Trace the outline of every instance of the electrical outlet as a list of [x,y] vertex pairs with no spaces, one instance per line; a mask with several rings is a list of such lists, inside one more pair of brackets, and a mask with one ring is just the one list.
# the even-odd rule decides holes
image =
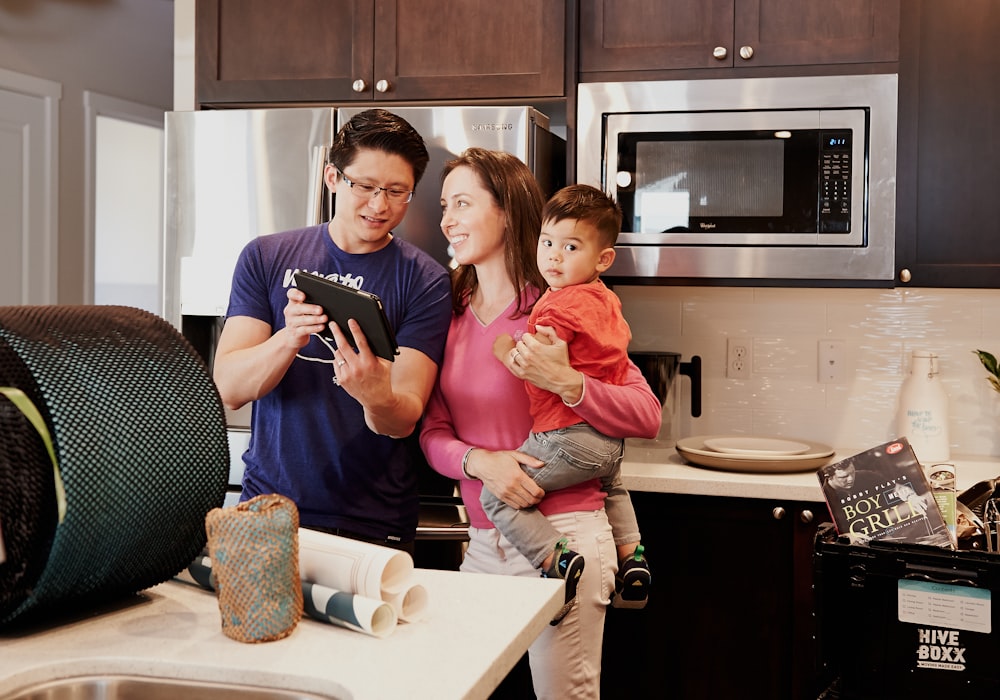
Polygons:
[[727,378],[740,379],[748,379],[751,375],[751,366],[752,358],[751,353],[752,339],[748,338],[727,338],[727,355],[726,374]]
[[844,383],[847,379],[846,373],[845,342],[840,340],[819,340],[818,345],[818,382],[823,383]]

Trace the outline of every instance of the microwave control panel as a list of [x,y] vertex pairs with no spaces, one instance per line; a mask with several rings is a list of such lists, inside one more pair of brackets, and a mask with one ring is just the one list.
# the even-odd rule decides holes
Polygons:
[[819,230],[823,233],[850,233],[851,210],[852,134],[851,130],[823,130],[821,134],[821,157],[819,199]]

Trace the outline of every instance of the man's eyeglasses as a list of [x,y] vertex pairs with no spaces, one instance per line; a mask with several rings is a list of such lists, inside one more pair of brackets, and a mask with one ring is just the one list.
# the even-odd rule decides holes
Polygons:
[[382,187],[371,184],[358,182],[351,179],[346,176],[343,171],[339,171],[342,179],[351,189],[354,195],[360,199],[372,199],[382,191],[390,201],[401,204],[410,202],[414,193],[411,191],[394,188],[390,188]]

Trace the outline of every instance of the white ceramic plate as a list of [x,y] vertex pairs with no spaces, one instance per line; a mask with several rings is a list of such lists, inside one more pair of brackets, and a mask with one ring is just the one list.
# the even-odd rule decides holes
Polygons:
[[832,447],[821,443],[801,441],[809,446],[805,453],[790,455],[741,455],[722,453],[706,448],[705,441],[709,439],[727,436],[696,436],[678,440],[676,447],[677,453],[690,463],[700,466],[727,471],[762,473],[786,473],[806,471],[819,468],[829,462],[835,451]]
[[742,456],[783,456],[804,454],[810,451],[810,445],[806,443],[776,438],[744,436],[734,436],[732,437],[710,437],[704,439],[704,446],[713,451]]

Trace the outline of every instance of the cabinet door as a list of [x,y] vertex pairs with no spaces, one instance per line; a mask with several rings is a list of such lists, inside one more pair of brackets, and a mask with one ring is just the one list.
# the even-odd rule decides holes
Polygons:
[[198,104],[344,103],[361,101],[503,99],[565,96],[566,2],[527,0],[466,0],[448,4],[437,0],[234,0],[200,0],[196,5],[196,91]]
[[783,66],[897,61],[899,49],[899,0],[845,0],[832,3],[817,3],[792,0],[580,0],[580,72]]
[[667,695],[680,698],[807,698],[815,685],[815,660],[812,631],[811,543],[819,504],[631,492],[653,578],[648,606],[640,611],[608,608],[602,671],[603,696],[616,697],[640,674],[646,687],[668,689]]
[[[196,94],[198,104],[226,103],[269,104],[286,102],[343,101],[372,98],[374,0],[281,0],[199,0],[196,4]],[[357,79],[365,80],[365,87],[359,94],[351,88]]]
[[[580,0],[579,68],[581,72],[617,71],[732,67],[730,48],[732,44],[733,0]],[[726,53],[720,59],[712,55],[719,47]]]
[[736,0],[733,55],[736,65],[757,66],[784,66],[814,64],[893,62],[899,60],[899,0],[839,0],[835,2],[816,3],[799,0]]
[[968,0],[953,4],[909,0],[904,4],[902,53],[900,64],[899,157],[897,199],[897,265],[901,271],[901,281],[923,287],[1000,288],[1000,223],[996,211],[996,165],[1000,156],[1000,140],[996,135],[1000,102],[1000,93],[996,89],[1000,60],[996,42],[1000,39],[1000,5],[994,0]]
[[444,100],[564,96],[566,2],[551,0],[465,0],[443,3],[438,0],[376,0],[374,71],[376,99],[405,100],[439,99]]

